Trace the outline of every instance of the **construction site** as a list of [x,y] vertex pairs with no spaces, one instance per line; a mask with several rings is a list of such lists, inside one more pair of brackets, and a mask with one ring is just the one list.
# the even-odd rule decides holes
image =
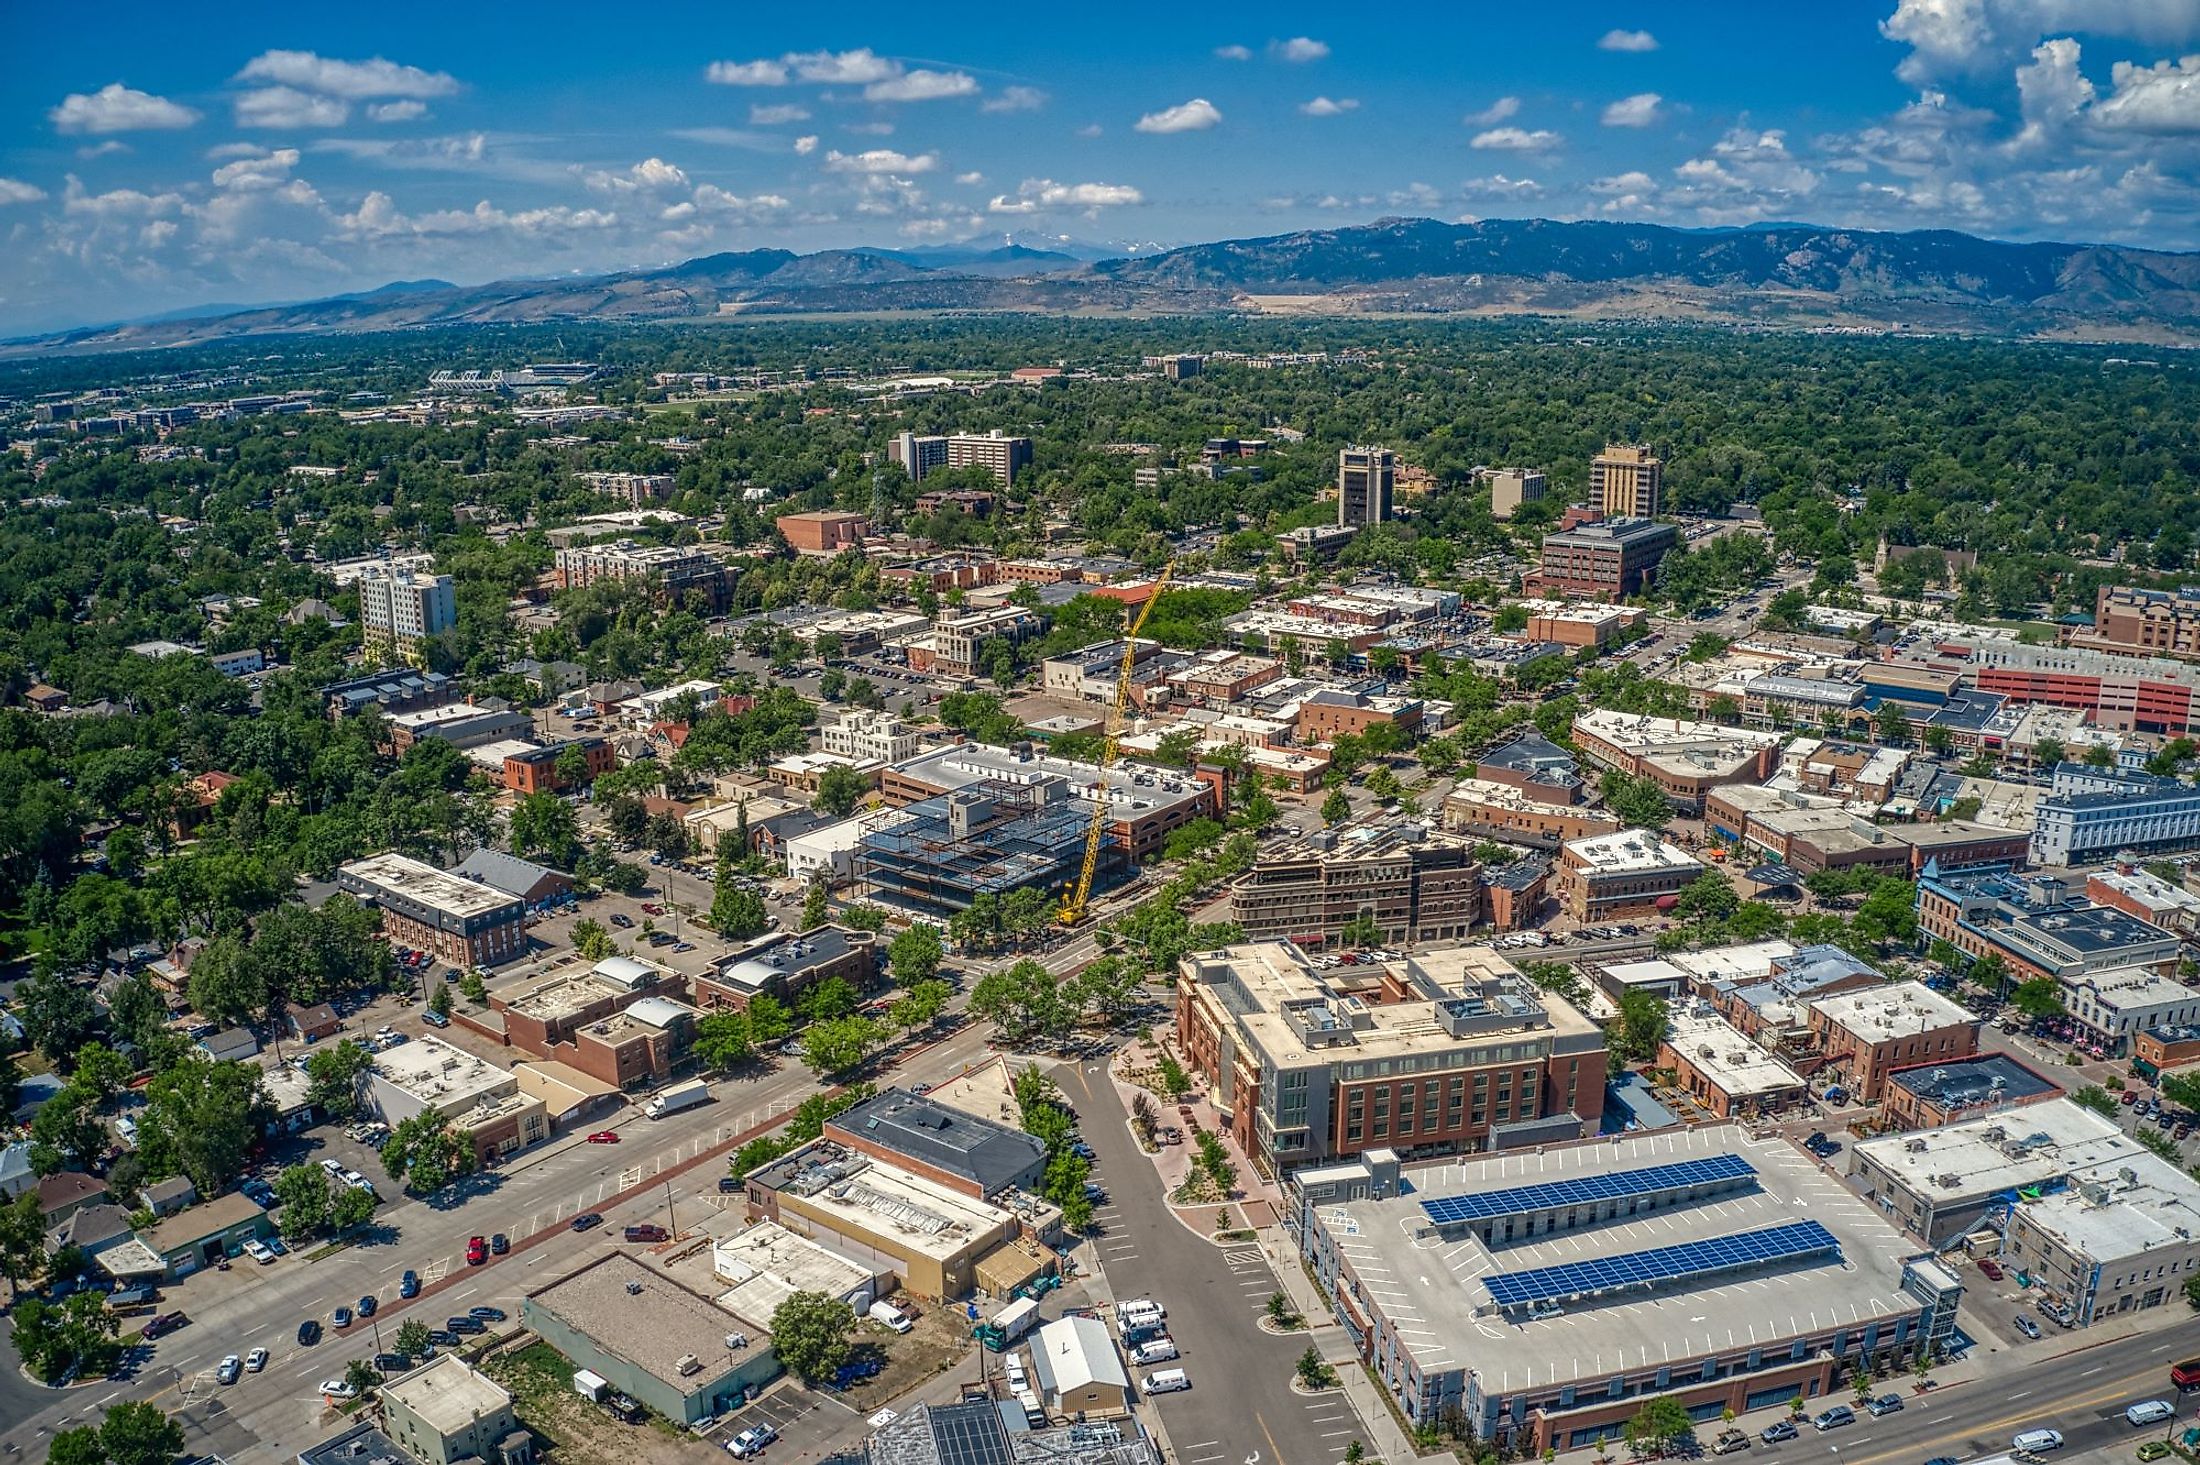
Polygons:
[[[1093,818],[1090,804],[1073,796],[1068,779],[1049,774],[1022,784],[987,780],[895,810],[882,811],[867,820],[855,850],[855,877],[880,902],[942,916],[968,909],[979,894],[999,896],[1030,886],[1055,894],[1077,883]],[[1100,840],[1092,878],[1092,888],[1104,888],[1123,879],[1126,863],[1120,842],[1109,829]]]

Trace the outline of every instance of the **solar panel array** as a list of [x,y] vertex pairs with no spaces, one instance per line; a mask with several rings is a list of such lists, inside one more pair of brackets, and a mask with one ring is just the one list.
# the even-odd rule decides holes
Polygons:
[[1799,1221],[1765,1229],[1609,1257],[1493,1275],[1481,1279],[1500,1308],[1509,1308],[1659,1282],[1704,1276],[1756,1265],[1826,1254],[1839,1255],[1839,1242],[1817,1221]]
[[1532,1214],[1572,1205],[1658,1193],[1694,1185],[1754,1178],[1755,1168],[1740,1155],[1723,1154],[1630,1170],[1601,1172],[1570,1179],[1467,1195],[1426,1199],[1419,1202],[1432,1221],[1440,1226],[1499,1217]]
[[934,1406],[929,1413],[932,1437],[941,1465],[1012,1465],[1012,1454],[999,1412],[992,1403],[973,1403],[948,1406]]

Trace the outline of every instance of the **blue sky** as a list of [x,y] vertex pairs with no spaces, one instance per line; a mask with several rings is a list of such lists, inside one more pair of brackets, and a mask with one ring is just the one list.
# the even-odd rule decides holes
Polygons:
[[296,299],[429,276],[461,281],[647,266],[726,249],[920,245],[1017,235],[1148,246],[1365,222],[1384,215],[1606,217],[1705,227],[1787,219],[1876,228],[1948,227],[2006,238],[2099,239],[2184,250],[2200,244],[2200,0],[1890,0],[1805,6],[1756,3],[1161,7],[603,4],[322,6],[230,3],[197,18],[125,0],[92,18],[62,5],[16,7],[0,84],[0,331],[41,329],[214,302]]

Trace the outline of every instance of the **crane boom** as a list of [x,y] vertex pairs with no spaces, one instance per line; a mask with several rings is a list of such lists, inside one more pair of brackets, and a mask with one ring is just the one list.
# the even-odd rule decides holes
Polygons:
[[1107,771],[1115,763],[1125,723],[1135,665],[1137,637],[1167,585],[1173,571],[1173,560],[1166,565],[1126,633],[1124,652],[1106,723],[1099,769],[1100,787],[1096,789],[1092,816],[1087,831],[1081,868],[1075,886],[1063,896],[1059,916],[1062,926],[1073,926],[1085,919],[1109,814],[1104,778]]

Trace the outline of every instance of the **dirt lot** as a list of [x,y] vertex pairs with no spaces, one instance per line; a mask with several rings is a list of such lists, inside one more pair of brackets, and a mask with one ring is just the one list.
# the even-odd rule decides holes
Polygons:
[[626,1425],[572,1391],[573,1366],[545,1344],[536,1344],[487,1359],[482,1369],[512,1392],[516,1415],[556,1459],[569,1465],[692,1465],[719,1453],[718,1447],[655,1420],[643,1425]]

